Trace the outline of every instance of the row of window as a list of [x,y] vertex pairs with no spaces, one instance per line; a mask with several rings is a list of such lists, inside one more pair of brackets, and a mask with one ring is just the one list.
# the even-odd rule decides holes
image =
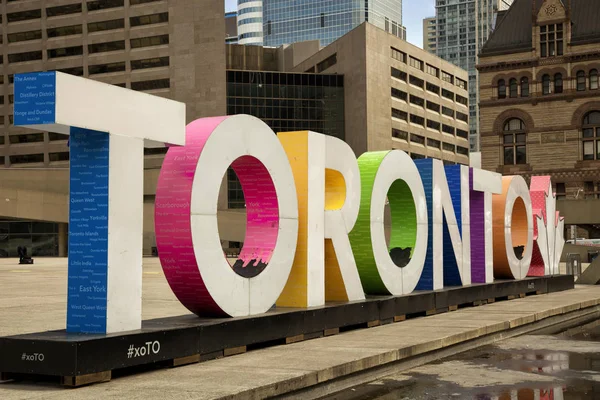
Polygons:
[[[579,70],[576,74],[576,91],[584,91],[588,88],[591,90],[599,90],[599,77],[597,69],[591,69],[587,78],[585,71]],[[546,73],[542,77],[542,95],[548,95],[554,93],[558,94],[563,93],[564,89],[563,73],[556,73],[552,76]],[[527,77],[522,77],[519,83],[516,78],[509,79],[509,98],[525,97],[529,97],[530,93],[529,85],[529,81]],[[503,99],[507,97],[507,87],[505,79],[498,80],[498,98]]]
[[425,63],[421,60],[412,56],[409,56],[404,52],[393,47],[391,47],[391,56],[392,58],[409,65],[417,69],[427,73],[446,82],[453,84],[465,90],[467,90],[468,85],[466,81],[454,76],[451,74],[427,63]]
[[[147,59],[133,60],[130,61],[131,70],[136,70],[154,68],[165,67],[169,66],[169,57],[156,57]],[[125,65],[125,62],[115,62],[115,63],[92,65],[88,67],[88,73],[91,75],[112,72],[124,71],[126,69],[119,65]],[[60,69],[58,71],[78,76],[84,76],[84,70],[82,66],[76,67]],[[8,74],[8,81],[10,84],[14,83],[14,74]],[[4,75],[0,75],[0,84],[4,84]],[[0,105],[4,103],[4,97],[0,95]],[[124,84],[117,86],[125,86]]]
[[437,103],[427,100],[413,94],[408,95],[407,93],[399,89],[391,88],[391,96],[396,99],[402,100],[423,108],[427,108],[428,110],[440,113],[451,118],[455,118],[464,122],[468,124],[468,115],[464,113],[459,112],[445,106],[441,106]]
[[437,95],[445,98],[454,102],[454,101],[465,106],[468,106],[468,99],[464,97],[454,93],[446,89],[440,89],[440,87],[430,82],[426,82],[423,80],[412,75],[408,76],[408,74],[393,67],[391,67],[391,76],[402,81],[410,83],[412,85],[428,91]]
[[[142,81],[131,82],[131,89],[140,91],[149,90],[167,89],[170,88],[170,80],[167,78],[163,79],[159,79]],[[121,71],[118,66],[122,63],[113,63],[88,67],[91,74],[97,74],[115,72]],[[73,75],[83,76],[83,67],[76,67],[59,71],[69,73]],[[10,105],[14,103],[14,94],[8,95]],[[4,125],[4,116],[0,114],[0,125]],[[0,105],[5,104],[4,96],[0,96]],[[115,85],[113,86],[126,87],[126,83],[120,83]],[[13,124],[13,115],[9,115],[10,124]]]
[[[82,12],[82,3],[71,4],[45,8],[47,18],[73,14]],[[9,13],[7,15],[7,21],[10,23],[38,19],[42,17],[42,9],[36,9]],[[120,7],[124,7],[124,0],[95,0],[95,1],[86,1],[87,11],[91,12]],[[164,0],[129,0],[129,5],[135,5],[153,2],[162,1]]]
[[[527,128],[524,122],[517,118],[512,118],[505,122],[503,129],[503,161],[504,165],[519,165],[527,163],[527,147],[526,143],[527,135]],[[582,160],[600,160],[600,111],[593,111],[586,114],[583,119],[581,140],[582,142]]]
[[[9,135],[9,143],[12,144],[35,143],[40,142],[44,142],[44,133],[29,133],[27,134],[13,135]],[[51,132],[47,134],[50,141],[63,141],[68,139],[68,135],[65,135]],[[0,145],[3,145],[5,143],[5,139],[4,135],[0,135]],[[3,122],[4,116],[0,116]]]
[[[130,45],[131,49],[155,46],[169,44],[169,35],[160,35],[158,36],[130,39]],[[107,42],[88,45],[88,54],[126,50],[125,40]],[[70,47],[46,50],[48,58],[57,58],[71,56],[83,55],[83,46],[72,46]],[[32,51],[28,52],[8,54],[8,60],[11,63],[42,60],[42,51]]]
[[[8,159],[11,164],[21,164],[40,163],[44,162],[44,153],[39,153],[36,154],[10,155]],[[57,152],[53,153],[48,154],[50,162],[69,161],[69,152]],[[0,166],[5,164],[5,158],[3,155],[0,159]]]
[[410,122],[424,127],[426,126],[431,129],[439,131],[441,128],[441,131],[448,134],[453,135],[466,139],[468,139],[468,132],[464,130],[458,129],[452,126],[444,124],[434,120],[427,119],[427,121],[422,117],[414,114],[410,114],[407,112],[395,108],[391,108],[391,113],[392,117],[398,119],[402,120],[406,122]]
[[407,141],[425,146],[425,145],[429,148],[443,149],[443,150],[468,156],[469,152],[469,149],[465,147],[455,145],[438,140],[430,138],[426,138],[420,135],[401,130],[392,127],[392,137],[395,138]]
[[[168,13],[161,13],[159,14],[147,15],[130,18],[130,25],[133,27],[168,22]],[[124,19],[116,19],[112,20],[88,23],[87,26],[89,33],[119,29],[124,28]],[[71,25],[62,27],[48,28],[46,31],[48,38],[52,38],[59,37],[82,34],[83,30],[82,25]],[[10,43],[42,39],[42,30],[30,31],[7,34],[9,44]]]

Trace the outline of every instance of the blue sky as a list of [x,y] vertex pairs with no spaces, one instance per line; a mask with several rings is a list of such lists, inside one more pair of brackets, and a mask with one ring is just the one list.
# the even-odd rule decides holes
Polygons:
[[[436,15],[435,14],[434,0],[403,0],[403,22],[407,29],[407,40],[411,43],[420,47],[422,47],[422,20],[427,17]],[[233,11],[237,9],[237,0],[225,0],[226,8],[227,11]]]

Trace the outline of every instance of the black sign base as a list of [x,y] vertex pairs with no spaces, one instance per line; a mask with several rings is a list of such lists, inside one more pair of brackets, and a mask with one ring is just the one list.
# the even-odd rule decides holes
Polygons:
[[339,333],[340,330],[371,326],[404,320],[407,316],[428,315],[455,309],[460,306],[471,306],[533,294],[550,293],[574,288],[573,276],[553,276],[513,281],[497,281],[492,284],[478,284],[429,292],[416,292],[410,295],[397,297],[369,297],[366,301],[338,304],[328,304],[323,307],[307,309],[274,309],[264,315],[229,319],[208,319],[187,315],[144,321],[142,330],[108,335],[68,334],[64,331],[54,331],[6,337],[0,337],[0,370],[2,378],[44,376],[60,377],[65,386],[78,386],[110,380],[112,371],[130,367],[160,365],[177,366],[244,352],[249,347],[292,342]]

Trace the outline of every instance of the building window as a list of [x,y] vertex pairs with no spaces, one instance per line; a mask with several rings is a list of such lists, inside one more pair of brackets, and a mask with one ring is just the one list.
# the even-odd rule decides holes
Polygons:
[[48,38],[67,36],[81,34],[82,32],[82,25],[73,25],[69,26],[60,27],[52,28],[47,28],[47,34]]
[[453,110],[450,108],[443,106],[442,109],[442,114],[451,118],[454,118],[454,110]]
[[41,18],[41,12],[40,8],[35,10],[30,10],[18,12],[11,13],[7,14],[7,20],[9,23],[14,22],[26,21],[28,20],[37,19]]
[[540,37],[541,57],[550,57],[559,56],[563,55],[563,23],[559,24],[555,24],[545,25],[540,27]]
[[512,98],[517,98],[518,96],[518,84],[516,79],[515,78],[511,78],[509,82],[509,97]]
[[600,160],[600,111],[592,111],[584,116],[582,130],[583,160]]
[[465,90],[467,90],[467,82],[459,78],[456,78],[456,86]]
[[64,48],[54,49],[47,50],[48,58],[54,58],[83,55],[83,47],[81,46],[74,46],[72,47],[68,47]]
[[122,39],[121,41],[116,41],[101,43],[92,44],[88,45],[88,52],[91,53],[109,52],[123,50],[125,49],[125,43]]
[[589,86],[590,84],[590,90],[596,90],[599,88],[598,79],[598,70],[596,69],[592,69],[590,72],[589,77],[589,82],[590,80]]
[[436,131],[439,131],[441,127],[441,125],[439,122],[428,119],[427,122],[427,127]]
[[447,99],[453,101],[455,100],[454,93],[448,90],[444,89],[442,89],[442,96]]
[[393,67],[391,67],[391,76],[395,78],[406,82],[407,78],[407,73],[399,70]]
[[98,22],[88,23],[88,32],[91,33],[101,31],[113,30],[118,29],[124,28],[124,19],[116,19],[114,20],[102,21]]
[[457,111],[456,114],[456,119],[457,119],[463,122],[468,123],[468,119],[469,117],[468,115]]
[[49,153],[49,161],[52,162],[65,161],[69,161],[69,152],[59,152],[57,153]]
[[228,200],[228,209],[242,209],[246,208],[243,190],[241,184],[237,176],[232,168],[227,169],[227,178]]
[[523,77],[522,79],[521,77],[521,97],[529,97],[529,81],[527,77]]
[[422,98],[411,94],[410,97],[410,103],[416,105],[420,107],[424,107],[425,105],[425,100]]
[[551,86],[550,75],[546,74],[542,76],[542,91],[543,95],[547,95],[551,93]]
[[423,145],[425,144],[425,137],[416,134],[412,134],[411,132],[410,139],[411,142]]
[[423,80],[411,75],[409,78],[409,83],[422,89],[424,86],[424,82]]
[[426,90],[432,93],[439,95],[440,93],[440,87],[432,83],[428,82],[426,84]]
[[131,60],[131,69],[133,70],[153,68],[164,67],[169,66],[169,56],[165,57],[162,57],[146,59],[138,60]]
[[82,13],[82,3],[77,3],[73,4],[52,7],[46,8],[46,13],[47,17],[52,17],[72,14],[77,13]]
[[455,135],[455,128],[451,126],[443,124],[442,127],[442,132],[452,135]]
[[593,181],[587,181],[584,183],[585,199],[595,199],[599,198],[600,194],[600,183],[597,184]]
[[467,131],[459,129],[456,130],[456,135],[459,137],[466,139],[468,139],[469,135],[469,133]]
[[503,147],[504,165],[515,165],[526,164],[526,127],[522,120],[514,118],[509,120],[504,124],[503,141]]
[[52,141],[64,141],[68,140],[69,136],[68,135],[60,134],[52,132],[49,132],[49,140]]
[[398,89],[394,88],[391,89],[391,94],[394,98],[405,101],[407,100],[407,93]]
[[163,13],[140,16],[130,18],[130,25],[133,27],[147,25],[155,24],[164,23],[168,22],[168,11]]
[[505,99],[506,97],[506,84],[504,79],[502,79],[498,81],[498,98],[501,99]]
[[24,41],[37,40],[42,38],[42,34],[41,30],[36,30],[32,31],[22,32],[16,33],[12,33],[7,35],[9,43],[20,42]]
[[87,7],[88,11],[94,11],[113,8],[119,7],[123,7],[124,5],[124,0],[97,0],[95,1],[88,1],[87,3]]
[[168,34],[162,35],[150,37],[139,38],[130,40],[130,44],[132,49],[137,48],[148,47],[162,45],[169,44],[169,36]]
[[427,101],[426,106],[427,109],[438,113],[440,112],[440,105],[436,103],[431,101]]
[[17,155],[13,155],[9,156],[10,163],[13,164],[39,163],[44,163],[44,154],[40,153],[41,154],[33,154]]
[[160,1],[164,1],[162,0],[130,0],[130,5],[135,5],[147,3]]
[[123,60],[122,62],[118,62],[106,64],[96,65],[89,65],[88,70],[90,75],[118,72],[125,71],[126,67],[125,63]]
[[30,51],[32,52],[17,53],[8,55],[8,60],[10,63],[21,62],[40,60],[42,59],[42,52],[40,51]]
[[586,78],[585,73],[583,70],[579,70],[576,75],[577,79],[577,91],[585,91],[586,89]]
[[566,199],[566,187],[565,183],[559,183],[561,182],[557,183],[556,184],[556,199],[558,200],[562,200]]
[[439,76],[439,69],[435,67],[428,64],[426,64],[426,72],[430,75],[437,77]]
[[72,75],[78,76],[82,76],[84,75],[83,71],[83,67],[71,67],[73,68],[68,68],[60,69],[57,71]]
[[392,137],[394,138],[403,140],[407,141],[408,139],[408,132],[401,130],[393,128],[392,129]]
[[429,138],[427,140],[427,147],[429,147],[439,149],[441,146],[441,142],[438,140],[433,139]]
[[465,106],[468,106],[468,99],[464,97],[457,94],[456,97],[456,102]]
[[411,114],[410,117],[410,122],[417,125],[424,126],[425,126],[425,120],[424,118],[414,114]]
[[320,22],[321,28],[324,28],[325,26],[325,14],[323,13],[321,13],[320,18]]
[[44,141],[44,137],[43,133],[33,133],[29,134],[15,135],[10,135],[9,137],[9,141],[11,144],[34,143],[38,142],[42,142]]
[[168,149],[169,148],[144,148],[144,155],[163,155],[167,153]]
[[391,56],[392,58],[404,63],[406,63],[406,53],[392,47],[391,48]]
[[563,78],[561,73],[556,73],[554,76],[554,92],[557,93],[563,93]]
[[140,91],[149,90],[166,89],[170,88],[170,79],[157,79],[159,80],[154,80],[134,82],[131,83],[131,89]]
[[420,60],[411,56],[409,56],[409,65],[419,70],[423,71],[423,61]]
[[395,118],[405,121],[409,120],[408,119],[408,113],[404,111],[399,110],[394,108],[392,108],[391,113],[393,118]]
[[441,79],[446,82],[453,84],[454,83],[454,79],[453,75],[450,74],[444,71],[442,71],[441,75]]
[[461,146],[457,146],[456,151],[459,154],[467,156],[469,155],[469,149]]
[[455,151],[455,145],[443,142],[445,143],[442,144],[442,148],[444,151],[448,151],[454,153]]

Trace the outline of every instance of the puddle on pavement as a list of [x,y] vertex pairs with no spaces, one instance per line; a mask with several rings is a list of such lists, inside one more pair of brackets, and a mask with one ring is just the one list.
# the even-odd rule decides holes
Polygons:
[[323,400],[396,400],[470,399],[477,400],[548,400],[587,399],[600,400],[600,322],[592,328],[577,331],[571,335],[542,336],[530,335],[506,340],[497,344],[484,347],[403,372],[323,398]]

